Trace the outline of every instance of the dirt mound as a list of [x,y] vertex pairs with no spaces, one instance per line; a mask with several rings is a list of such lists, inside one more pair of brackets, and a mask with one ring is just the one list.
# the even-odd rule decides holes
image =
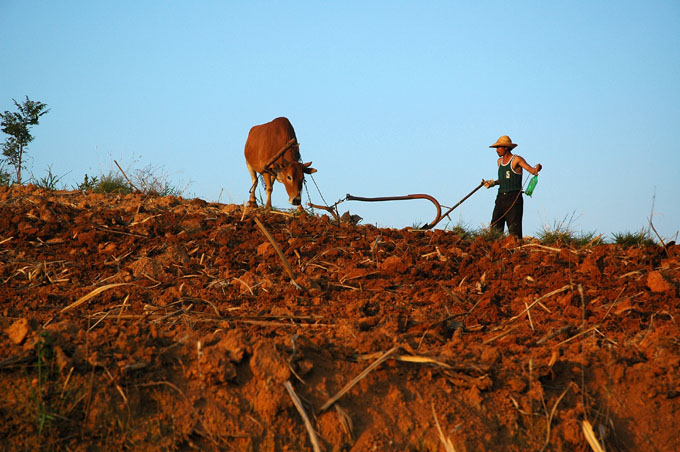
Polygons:
[[676,428],[680,413],[679,247],[620,248],[609,244],[576,249],[543,246],[536,242],[466,240],[451,232],[381,229],[368,225],[339,224],[325,216],[292,216],[194,200],[41,191],[30,187],[0,188],[0,364],[0,441],[11,449],[104,450],[312,450],[314,436],[321,451],[399,450],[438,451],[447,440],[459,451],[590,450],[583,427],[592,426],[594,439],[610,450],[680,450]]

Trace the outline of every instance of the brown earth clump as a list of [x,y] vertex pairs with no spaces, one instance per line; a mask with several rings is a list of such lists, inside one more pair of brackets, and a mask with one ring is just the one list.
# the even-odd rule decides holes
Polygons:
[[[29,186],[0,189],[0,442],[6,450],[160,450],[365,451],[370,450],[439,451],[448,443],[458,451],[589,451],[596,441],[610,451],[680,451],[677,426],[680,415],[680,259],[677,247],[544,246],[535,241],[465,239],[452,232],[381,229],[368,225],[339,224],[325,216],[298,216],[173,197],[158,198],[45,191]],[[275,241],[273,245],[255,222],[256,215]],[[590,425],[594,431],[589,443],[583,430]]]

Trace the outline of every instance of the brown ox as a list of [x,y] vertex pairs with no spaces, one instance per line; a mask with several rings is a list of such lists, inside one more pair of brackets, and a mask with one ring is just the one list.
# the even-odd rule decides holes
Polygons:
[[301,206],[301,192],[304,175],[316,172],[315,168],[310,168],[311,162],[301,164],[299,149],[294,129],[288,119],[284,117],[279,117],[266,124],[253,126],[250,130],[245,146],[246,163],[252,179],[249,201],[249,206],[256,206],[255,192],[258,182],[258,173],[262,174],[265,184],[267,196],[265,209],[271,209],[271,197],[274,179],[284,184],[291,204]]

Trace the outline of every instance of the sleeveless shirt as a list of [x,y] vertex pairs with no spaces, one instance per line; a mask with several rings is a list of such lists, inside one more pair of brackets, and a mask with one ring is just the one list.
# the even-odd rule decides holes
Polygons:
[[499,190],[499,194],[518,191],[522,189],[522,173],[517,173],[511,168],[514,155],[507,164],[503,165],[501,160],[498,170]]

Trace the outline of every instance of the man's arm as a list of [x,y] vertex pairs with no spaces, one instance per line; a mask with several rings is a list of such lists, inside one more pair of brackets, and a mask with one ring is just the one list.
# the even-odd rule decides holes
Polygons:
[[520,156],[516,155],[515,154],[516,159],[515,160],[517,165],[534,175],[536,175],[541,171],[542,167],[543,166],[539,163],[534,167],[528,164],[525,159]]

